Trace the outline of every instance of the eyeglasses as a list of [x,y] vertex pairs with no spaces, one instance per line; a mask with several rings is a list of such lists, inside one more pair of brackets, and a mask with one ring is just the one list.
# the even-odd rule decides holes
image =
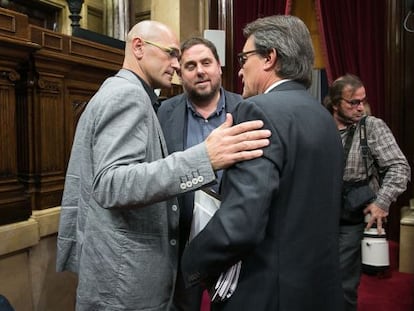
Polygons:
[[361,99],[354,99],[348,100],[344,98],[340,98],[349,104],[354,107],[359,106],[361,103],[364,104],[367,102],[367,98],[366,97],[360,100]]
[[166,47],[157,43],[147,40],[143,40],[144,42],[148,44],[156,47],[167,53],[170,57],[179,59],[178,58],[180,57],[180,52],[178,49],[170,47]]
[[257,54],[257,53],[262,50],[255,49],[257,50],[252,50],[244,52],[238,53],[237,56],[238,61],[241,67],[243,67],[246,62],[248,58],[247,54]]

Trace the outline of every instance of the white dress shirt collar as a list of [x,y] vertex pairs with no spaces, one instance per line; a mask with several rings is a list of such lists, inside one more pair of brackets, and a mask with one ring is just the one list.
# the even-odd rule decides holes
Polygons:
[[267,88],[264,93],[265,94],[269,92],[275,87],[285,82],[290,81],[292,80],[290,79],[284,79],[280,80],[274,83]]

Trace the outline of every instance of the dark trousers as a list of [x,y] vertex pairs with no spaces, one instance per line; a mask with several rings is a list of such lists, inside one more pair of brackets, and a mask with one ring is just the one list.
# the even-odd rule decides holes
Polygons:
[[183,279],[181,273],[178,273],[177,278],[175,290],[173,300],[173,306],[169,311],[200,311],[203,293],[203,289],[200,285],[191,287],[189,288],[185,288]]
[[342,285],[344,293],[345,303],[345,311],[356,311],[358,299],[357,294],[359,284],[361,275],[361,242],[363,235],[365,223],[354,225],[341,225],[340,228],[339,244],[340,260],[340,265],[342,277]]

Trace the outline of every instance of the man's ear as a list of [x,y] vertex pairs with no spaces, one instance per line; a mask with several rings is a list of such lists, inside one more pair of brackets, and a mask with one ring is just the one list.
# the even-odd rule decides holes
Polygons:
[[272,69],[276,66],[277,58],[277,53],[275,49],[273,48],[271,49],[270,49],[268,53],[264,58],[265,58],[264,69]]
[[142,38],[138,37],[135,37],[132,41],[132,50],[135,56],[140,59],[143,55],[143,48],[142,48],[144,43]]

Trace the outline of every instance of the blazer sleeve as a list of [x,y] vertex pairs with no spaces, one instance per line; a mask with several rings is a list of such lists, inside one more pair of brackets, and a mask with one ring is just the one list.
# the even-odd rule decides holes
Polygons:
[[[167,199],[178,194],[194,190],[215,180],[215,175],[210,163],[204,142],[185,151],[172,154],[162,158],[161,153],[161,143],[164,139],[156,116],[143,89],[123,83],[115,90],[111,87],[109,94],[104,94],[105,102],[102,109],[97,111],[94,121],[93,149],[92,160],[94,171],[92,195],[99,205],[105,208],[133,207],[140,207]],[[195,181],[183,188],[183,182],[193,179],[194,174],[201,176]]]
[[265,113],[254,104],[242,102],[238,106],[235,113],[235,119],[238,123],[248,120],[260,119],[264,121],[264,127],[272,130],[272,140],[270,145],[265,149],[263,157],[238,163],[225,171],[222,181],[222,201],[221,206],[206,226],[189,244],[185,250],[182,259],[182,267],[185,283],[190,286],[203,281],[212,279],[240,260],[255,248],[264,238],[269,216],[269,210],[272,197],[279,187],[280,172],[283,165],[283,149],[278,141],[278,134],[266,117]]

